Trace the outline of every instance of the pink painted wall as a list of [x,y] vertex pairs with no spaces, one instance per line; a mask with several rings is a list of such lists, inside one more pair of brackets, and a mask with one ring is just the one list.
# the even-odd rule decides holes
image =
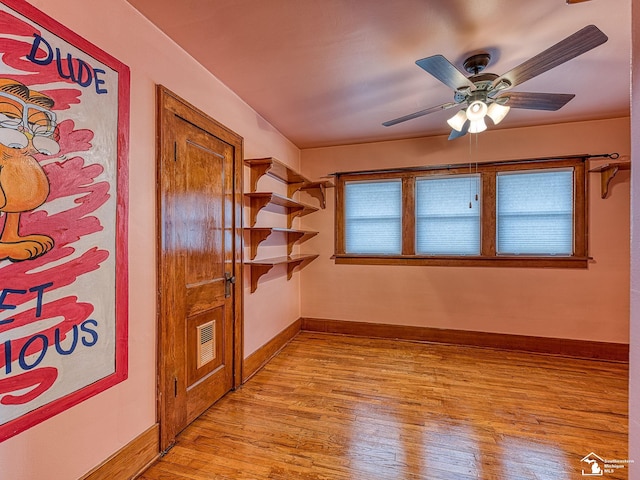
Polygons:
[[[302,271],[302,316],[307,317],[479,331],[624,343],[628,342],[629,314],[629,171],[615,177],[608,199],[602,200],[599,193],[599,175],[591,174],[589,214],[590,236],[590,253],[594,260],[587,269],[562,269],[335,265],[331,257],[333,250],[334,201],[332,197],[326,210],[304,218],[304,228],[321,232],[304,245],[305,250],[321,252],[321,256]],[[531,128],[488,131],[478,136],[478,147],[473,149],[473,161],[503,160],[583,153],[596,154],[618,152],[628,161],[630,152],[629,118],[616,119]],[[302,150],[302,170],[314,179],[333,172],[377,168],[447,164],[469,161],[470,151],[467,137],[450,143],[445,136],[409,140]]]
[[[631,221],[631,287],[630,350],[629,399],[629,457],[637,462],[630,467],[630,480],[640,480],[640,420],[640,189],[640,171],[637,167],[632,170]],[[640,5],[636,2],[632,2],[632,63],[631,144],[632,160],[636,165],[640,163]]]
[[[124,0],[101,2],[77,0],[32,0],[33,5],[128,65],[131,70],[130,201],[129,248],[129,264],[130,276],[129,379],[67,411],[0,444],[0,478],[22,480],[67,480],[79,478],[154,424],[156,420],[155,377],[156,362],[155,253],[155,84],[162,84],[244,137],[245,156],[275,156],[297,167],[299,160],[299,150],[232,92],[153,26]],[[299,317],[299,276],[290,281],[276,276],[254,295],[245,295],[245,356],[249,354]]]

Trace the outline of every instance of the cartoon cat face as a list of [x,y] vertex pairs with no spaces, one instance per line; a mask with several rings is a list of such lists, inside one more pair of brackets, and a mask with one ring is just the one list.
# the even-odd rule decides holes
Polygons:
[[6,152],[7,149],[20,150],[19,154],[31,155],[38,153],[49,155],[57,154],[60,150],[56,139],[57,129],[56,116],[50,109],[53,105],[53,100],[44,94],[29,89],[24,85],[11,79],[0,79],[0,151],[5,155],[13,156],[19,152]]

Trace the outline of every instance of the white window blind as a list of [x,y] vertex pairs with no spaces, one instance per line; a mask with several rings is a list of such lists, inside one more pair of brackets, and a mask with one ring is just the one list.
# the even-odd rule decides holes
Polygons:
[[497,254],[561,255],[573,255],[573,168],[520,173],[516,172],[497,173]]
[[480,255],[480,214],[479,201],[476,201],[476,194],[479,194],[479,175],[424,178],[416,180],[416,253],[426,255]]
[[401,180],[385,180],[383,181],[361,181],[345,183],[345,245],[346,253],[363,254],[402,254],[402,240],[401,236],[402,222],[402,185]]

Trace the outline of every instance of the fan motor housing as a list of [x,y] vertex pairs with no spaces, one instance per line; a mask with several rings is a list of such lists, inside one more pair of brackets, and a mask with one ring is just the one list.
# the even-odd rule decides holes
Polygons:
[[476,75],[485,69],[489,63],[491,59],[491,55],[488,53],[480,53],[471,56],[466,59],[463,63],[464,69],[469,73]]
[[458,90],[454,93],[454,101],[457,103],[461,103],[465,101],[471,102],[477,99],[482,100],[486,102],[487,95],[492,88],[493,82],[499,76],[492,73],[483,73],[481,74],[476,74],[469,77],[469,80],[475,85],[476,89],[470,92],[470,89],[466,88]]

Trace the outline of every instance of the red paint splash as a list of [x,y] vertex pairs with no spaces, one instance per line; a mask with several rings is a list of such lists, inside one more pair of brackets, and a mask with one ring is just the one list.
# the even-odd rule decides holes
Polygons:
[[[52,386],[57,378],[58,372],[56,368],[52,367],[43,367],[36,370],[22,373],[9,378],[0,380],[0,395],[5,394],[0,400],[0,404],[7,405],[17,405],[27,403],[38,397]],[[12,395],[8,393],[21,390],[30,387],[36,387],[28,392],[21,395]]]
[[71,105],[80,103],[80,99],[81,91],[76,89],[57,89],[53,90],[42,90],[39,92],[48,96],[54,100],[55,104],[55,110],[66,110],[72,107]]

